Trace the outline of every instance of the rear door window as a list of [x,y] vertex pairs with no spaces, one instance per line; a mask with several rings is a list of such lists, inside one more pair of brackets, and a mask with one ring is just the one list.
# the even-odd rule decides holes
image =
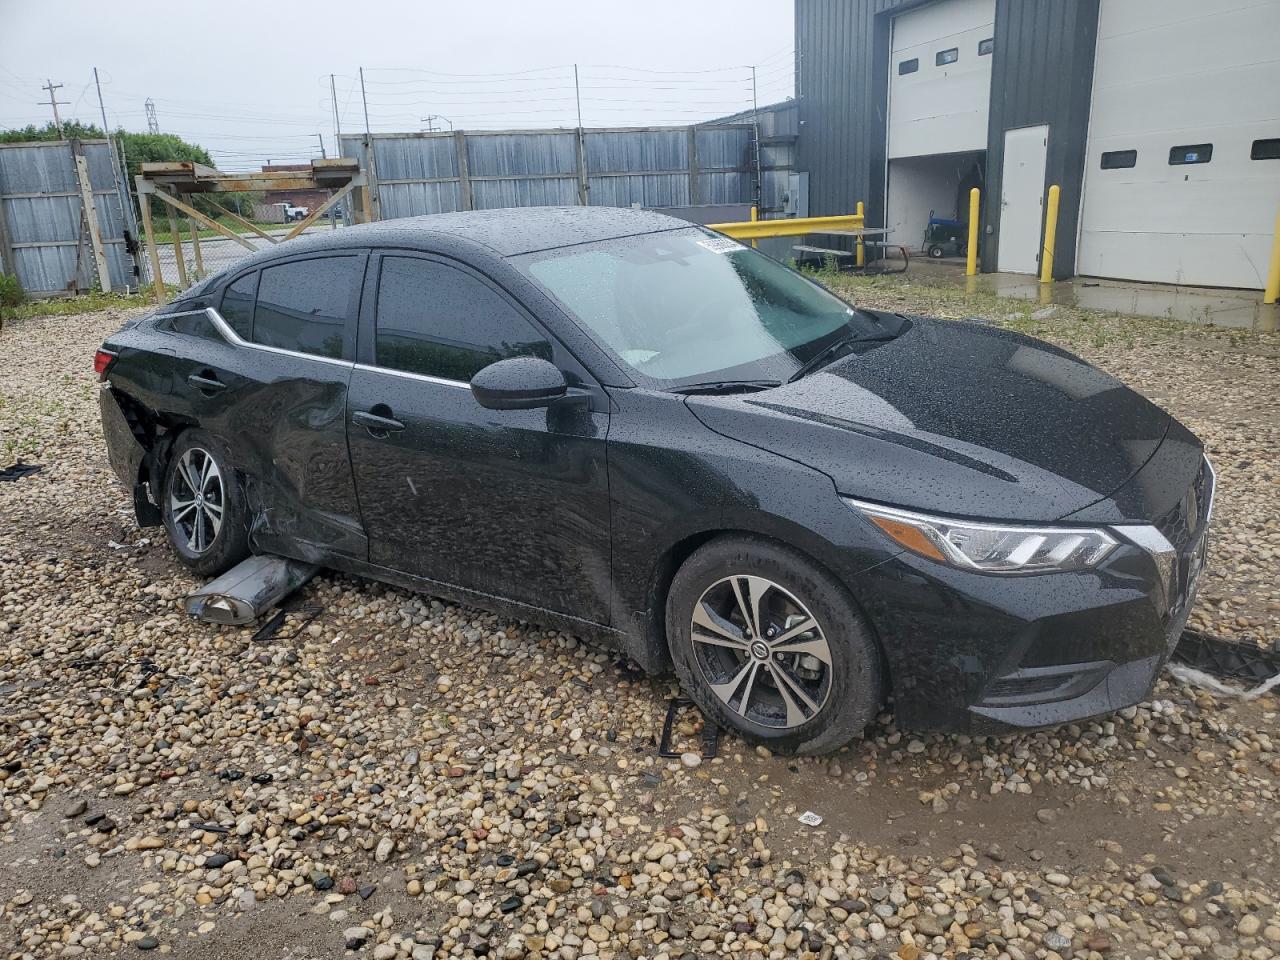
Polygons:
[[259,274],[255,271],[238,279],[225,289],[220,306],[219,313],[242,339],[249,340],[251,336],[254,304]]
[[348,323],[358,285],[361,257],[353,255],[340,255],[288,262],[262,270],[253,317],[252,341],[260,344],[322,357],[340,359],[344,356]]
[[493,362],[515,356],[535,356],[550,360],[553,356],[550,342],[512,303],[482,280],[460,269],[436,261],[407,257],[387,256],[382,261],[376,312],[375,362],[380,367],[468,383],[476,372]]

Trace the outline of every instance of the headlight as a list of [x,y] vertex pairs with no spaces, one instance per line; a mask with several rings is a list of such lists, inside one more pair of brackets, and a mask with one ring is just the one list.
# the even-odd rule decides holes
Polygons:
[[971,522],[895,509],[844,498],[848,504],[861,512],[896,543],[924,557],[962,569],[993,574],[1020,574],[1080,570],[1095,567],[1117,546],[1118,541],[1104,530],[1087,528],[1022,526]]

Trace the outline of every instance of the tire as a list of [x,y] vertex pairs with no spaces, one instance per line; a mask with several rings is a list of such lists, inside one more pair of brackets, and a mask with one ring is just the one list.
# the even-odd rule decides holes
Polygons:
[[[676,572],[666,599],[667,634],[675,669],[685,691],[711,721],[779,754],[815,754],[833,751],[858,735],[877,713],[884,699],[882,659],[869,627],[846,588],[799,552],[772,541],[748,536],[725,536],[707,543],[694,552]],[[744,630],[748,610],[759,600],[766,638]],[[807,617],[814,627],[802,629]]]
[[[181,434],[174,445],[165,472],[162,506],[163,521],[171,545],[183,564],[201,576],[215,576],[226,571],[248,556],[248,514],[243,489],[223,446],[202,430],[189,429]],[[192,491],[200,484],[199,473],[204,475],[204,491]]]
[[929,247],[928,254],[929,258],[940,259],[943,257],[945,252],[942,246],[936,244]]

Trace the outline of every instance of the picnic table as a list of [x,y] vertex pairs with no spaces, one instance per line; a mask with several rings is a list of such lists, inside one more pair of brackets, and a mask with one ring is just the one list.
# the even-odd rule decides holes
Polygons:
[[[814,231],[814,236],[827,236],[850,237],[858,239],[864,248],[873,247],[884,250],[895,247],[900,251],[903,261],[902,269],[892,271],[882,270],[881,272],[901,273],[907,270],[909,259],[909,251],[907,245],[894,243],[885,239],[892,231],[890,228],[874,227],[866,227],[844,230],[828,230]],[[804,244],[797,244],[792,247],[795,251],[840,257],[856,257],[856,250],[848,250]]]

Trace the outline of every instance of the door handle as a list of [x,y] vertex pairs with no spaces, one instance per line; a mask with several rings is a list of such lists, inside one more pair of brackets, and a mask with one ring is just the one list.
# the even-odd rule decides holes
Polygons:
[[[352,414],[352,422],[364,426],[374,438],[384,438],[390,433],[405,430],[405,424],[389,416],[383,416],[371,411],[357,411]],[[389,413],[391,411],[383,405],[377,405]]]
[[226,385],[218,379],[214,372],[206,369],[188,376],[187,381],[191,386],[196,388],[208,396],[225,389]]

